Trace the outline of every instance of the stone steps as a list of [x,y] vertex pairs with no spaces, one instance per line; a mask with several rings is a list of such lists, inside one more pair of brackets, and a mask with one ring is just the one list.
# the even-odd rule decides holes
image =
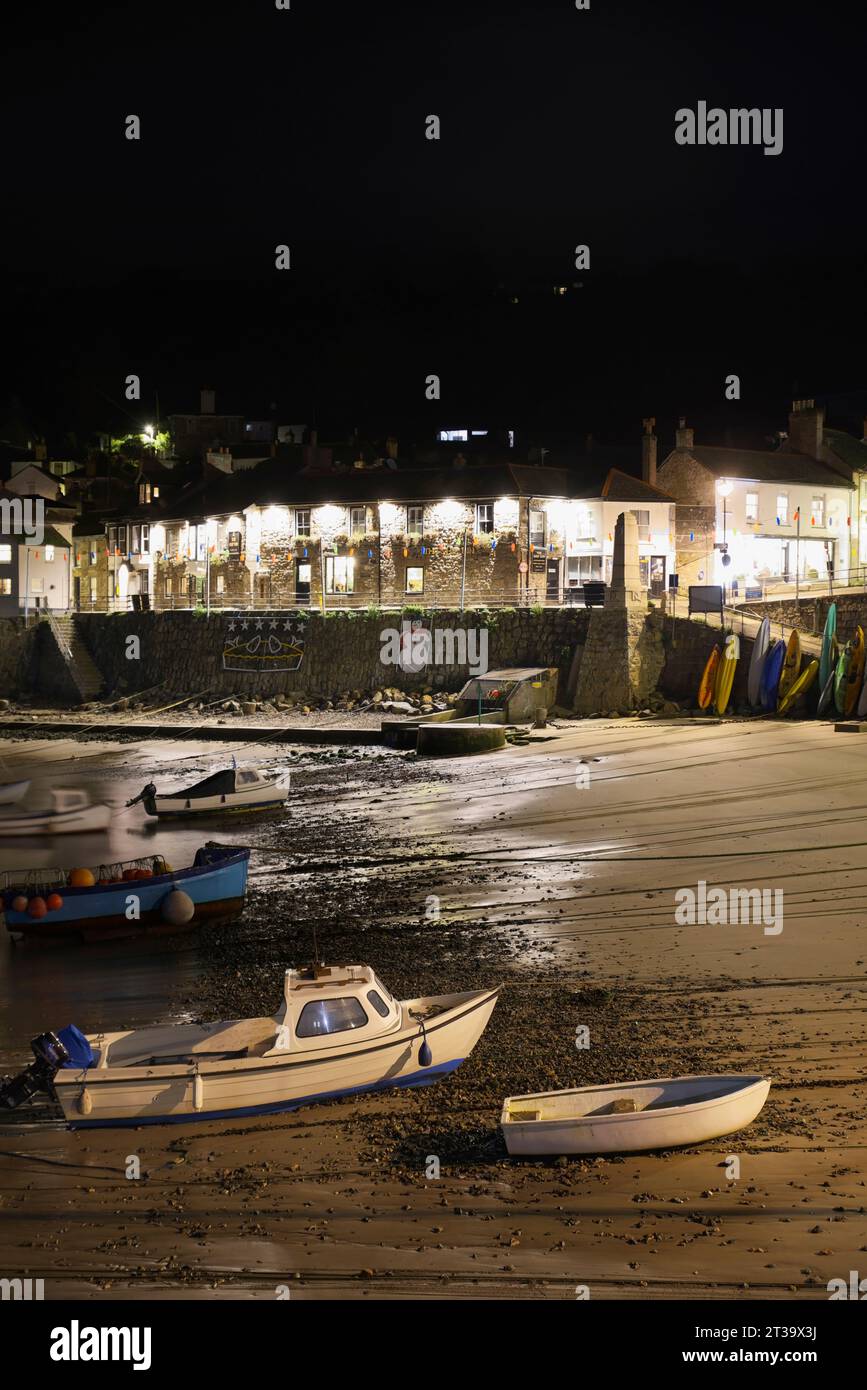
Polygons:
[[104,679],[89,653],[78,631],[73,614],[55,615],[54,621],[70,651],[73,677],[84,701],[90,701],[100,693],[104,685]]

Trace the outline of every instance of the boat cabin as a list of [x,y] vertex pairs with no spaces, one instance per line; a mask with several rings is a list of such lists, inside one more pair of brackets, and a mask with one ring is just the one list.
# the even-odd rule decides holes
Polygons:
[[314,966],[302,971],[289,969],[285,972],[283,1005],[276,1018],[278,1029],[273,1051],[294,1051],[328,1045],[331,1036],[352,1031],[353,1037],[362,1040],[389,1032],[401,1024],[401,1007],[369,966],[362,965],[338,965],[334,966]]
[[51,810],[56,813],[61,814],[82,810],[90,807],[90,798],[86,791],[79,789],[56,788],[51,791]]

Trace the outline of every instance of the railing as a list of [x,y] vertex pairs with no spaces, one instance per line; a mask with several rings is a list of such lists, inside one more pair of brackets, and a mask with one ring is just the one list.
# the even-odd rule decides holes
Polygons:
[[75,666],[72,651],[54,615],[50,609],[42,609],[41,616],[47,620],[58,647],[68,665]]

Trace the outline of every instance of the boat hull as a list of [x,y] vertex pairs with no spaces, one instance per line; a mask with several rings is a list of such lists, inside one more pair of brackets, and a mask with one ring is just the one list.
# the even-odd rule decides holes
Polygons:
[[[512,1116],[523,1106],[527,1111],[535,1103],[542,1107],[554,1100],[569,1104],[568,1098],[587,1096],[587,1091],[543,1093],[506,1099],[500,1123],[508,1152],[517,1156],[639,1152],[696,1144],[738,1131],[755,1119],[766,1101],[771,1082],[766,1078],[748,1077],[740,1088],[708,1100],[689,1102],[652,1111],[642,1110],[626,1113],[583,1115],[567,1114],[551,1119],[516,1121]],[[691,1078],[676,1078],[659,1081],[587,1089],[598,1099],[636,1098],[652,1089],[687,1085]],[[736,1078],[708,1077],[700,1079],[708,1083],[730,1081]]]
[[[420,1034],[418,1024],[404,1012],[401,1027],[392,1035],[377,1037],[363,1044],[240,1059],[227,1062],[201,1062],[198,1067],[170,1065],[62,1070],[55,1075],[54,1091],[71,1128],[134,1127],[146,1124],[175,1124],[288,1112],[319,1101],[395,1087],[427,1085],[456,1069],[471,1052],[485,1028],[496,1004],[497,990],[454,996],[459,1002],[426,1024],[426,1035],[433,1057],[429,1067],[419,1065]],[[92,1047],[99,1049],[99,1038],[91,1038]]]
[[[67,938],[91,941],[134,936],[144,932],[151,934],[171,934],[196,929],[203,921],[232,918],[244,908],[250,851],[242,850],[216,863],[148,878],[82,888],[63,887],[59,889],[63,904],[40,919],[10,907],[16,891],[13,887],[3,894],[3,904],[7,931],[24,937],[55,940]],[[189,922],[179,925],[168,922],[164,915],[165,900],[175,889],[184,892],[193,900],[194,914]],[[130,899],[135,899],[136,915]]]
[[0,838],[40,835],[79,834],[99,832],[109,828],[112,817],[111,807],[105,805],[97,805],[67,812],[57,812],[45,811],[0,818]]
[[187,819],[198,816],[208,816],[273,811],[281,808],[287,803],[285,788],[259,786],[247,793],[237,792],[205,797],[146,796],[143,801],[146,812],[161,819]]

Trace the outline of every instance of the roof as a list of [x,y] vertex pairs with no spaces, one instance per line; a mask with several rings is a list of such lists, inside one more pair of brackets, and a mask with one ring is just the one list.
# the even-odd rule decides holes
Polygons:
[[57,530],[50,526],[45,526],[42,539],[38,542],[34,538],[22,537],[22,542],[33,546],[52,545],[56,548],[71,549],[71,542],[62,536]]
[[781,451],[751,451],[708,446],[694,446],[686,450],[673,450],[668,459],[682,452],[694,458],[714,476],[775,483],[807,484],[816,486],[849,488],[849,480],[829,466],[803,454]]
[[838,458],[855,472],[862,471],[867,472],[867,440],[858,440],[852,435],[846,432],[825,427],[823,434],[823,442]]

